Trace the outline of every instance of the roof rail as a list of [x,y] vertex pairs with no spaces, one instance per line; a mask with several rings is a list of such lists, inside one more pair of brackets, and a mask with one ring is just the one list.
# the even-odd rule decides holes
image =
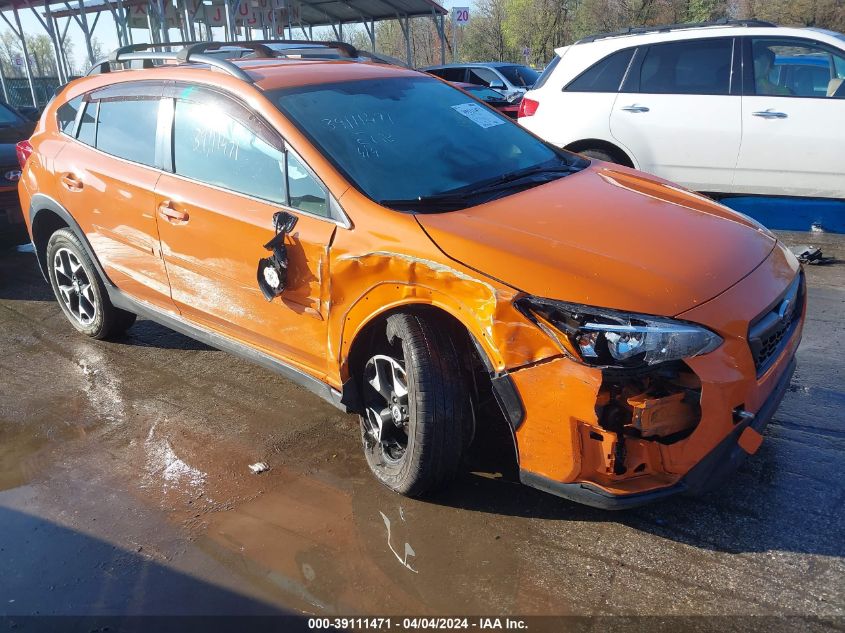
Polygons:
[[[142,68],[154,68],[153,61],[173,61],[177,63],[194,63],[205,64],[219,69],[244,81],[252,83],[252,78],[240,67],[228,60],[216,56],[205,54],[227,48],[253,50],[252,58],[276,58],[285,56],[285,50],[274,50],[268,45],[275,44],[288,44],[337,49],[351,59],[370,59],[377,62],[396,65],[406,65],[400,60],[360,50],[350,44],[336,41],[288,40],[253,40],[241,42],[199,41],[127,45],[114,50],[108,56],[95,63],[89,71],[88,75],[111,72],[112,65],[140,60]],[[150,50],[154,49],[182,47],[177,52]]]
[[614,32],[594,34],[576,41],[575,44],[590,43],[601,39],[625,36],[630,35],[672,31],[679,30],[720,26],[763,27],[775,27],[778,25],[766,21],[750,19],[740,20],[731,20],[724,18],[718,20],[705,22],[636,27],[630,27],[626,29]]

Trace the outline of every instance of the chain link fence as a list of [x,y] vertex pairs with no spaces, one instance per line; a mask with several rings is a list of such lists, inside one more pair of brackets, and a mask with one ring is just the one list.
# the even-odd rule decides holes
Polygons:
[[6,102],[14,107],[23,107],[30,106],[43,107],[52,97],[55,91],[60,85],[60,81],[58,77],[37,77],[33,78],[33,84],[37,101],[37,105],[32,103],[32,96],[29,85],[29,81],[25,78],[14,77],[16,78],[4,78],[6,94],[1,95]]

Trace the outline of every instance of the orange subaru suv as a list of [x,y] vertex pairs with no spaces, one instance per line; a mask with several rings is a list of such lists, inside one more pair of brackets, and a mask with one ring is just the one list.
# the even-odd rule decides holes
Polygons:
[[793,374],[805,311],[805,282],[798,260],[761,224],[698,195],[636,170],[587,159],[552,147],[476,99],[430,75],[361,58],[353,50],[343,59],[279,59],[256,43],[254,56],[231,62],[211,53],[222,45],[205,43],[173,53],[130,47],[116,51],[91,74],[68,84],[47,108],[31,139],[19,146],[23,174],[18,189],[38,261],[67,319],[78,331],[95,338],[119,336],[139,315],[275,370],[342,409],[358,415],[365,459],[378,481],[401,494],[418,496],[443,486],[455,476],[470,445],[500,424],[510,439],[522,483],[601,509],[625,508],[679,493],[697,493],[715,486],[760,446],[763,430],[779,404]]

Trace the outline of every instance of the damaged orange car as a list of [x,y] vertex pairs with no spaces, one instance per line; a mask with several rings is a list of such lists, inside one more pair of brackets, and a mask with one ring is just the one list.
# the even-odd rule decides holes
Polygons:
[[[522,483],[603,509],[628,507],[678,493],[709,490],[759,448],[762,432],[790,383],[805,312],[805,283],[799,263],[772,234],[751,219],[662,180],[621,166],[592,161],[550,146],[477,100],[432,76],[362,58],[346,44],[348,60],[278,59],[254,43],[255,55],[232,63],[205,53],[216,45],[205,43],[174,53],[122,48],[88,77],[70,83],[47,108],[32,138],[18,148],[24,169],[19,191],[38,261],[71,325],[95,339],[119,335],[140,315],[281,372],[346,411],[358,414],[366,459],[377,480],[405,495],[422,495],[453,479],[470,444],[499,418],[507,424]],[[147,68],[119,69],[139,59]]]

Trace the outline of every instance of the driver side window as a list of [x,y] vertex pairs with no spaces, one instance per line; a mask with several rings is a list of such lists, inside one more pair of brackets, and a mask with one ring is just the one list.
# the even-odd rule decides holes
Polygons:
[[845,98],[845,55],[819,43],[787,38],[752,38],[751,48],[753,64],[754,90],[757,96],[789,96],[809,98]]

